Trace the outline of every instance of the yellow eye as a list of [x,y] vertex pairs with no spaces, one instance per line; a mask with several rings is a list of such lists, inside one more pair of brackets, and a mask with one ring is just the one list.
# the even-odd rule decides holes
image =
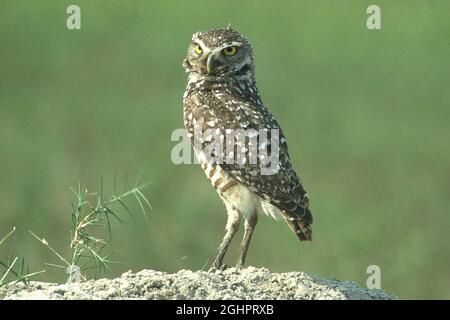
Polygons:
[[194,48],[195,53],[198,53],[196,54],[201,55],[203,51],[203,50],[200,45],[196,45],[195,50]]
[[223,51],[224,55],[228,56],[232,56],[236,54],[237,50],[237,47],[235,46],[229,46],[231,47],[227,47],[223,49]]

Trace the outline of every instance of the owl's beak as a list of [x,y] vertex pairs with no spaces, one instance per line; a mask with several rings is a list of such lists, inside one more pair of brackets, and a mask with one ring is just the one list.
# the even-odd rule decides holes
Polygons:
[[219,65],[220,65],[220,62],[216,54],[216,53],[213,52],[208,56],[206,65],[207,69],[207,73],[210,74],[214,73]]

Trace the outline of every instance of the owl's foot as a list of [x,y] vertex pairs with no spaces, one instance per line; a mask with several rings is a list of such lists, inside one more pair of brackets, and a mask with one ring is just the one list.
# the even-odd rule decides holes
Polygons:
[[228,267],[229,269],[229,266],[225,264],[219,264],[213,263],[213,264],[209,270],[207,271],[210,272],[214,272],[219,270],[223,271],[227,269]]

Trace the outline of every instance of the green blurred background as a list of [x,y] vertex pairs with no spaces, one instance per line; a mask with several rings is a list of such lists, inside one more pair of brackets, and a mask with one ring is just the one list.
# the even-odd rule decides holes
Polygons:
[[[147,224],[139,215],[136,223],[116,224],[113,230],[114,259],[125,263],[113,266],[111,277],[127,270],[150,268],[173,272],[181,268],[200,269],[212,258],[222,237],[226,218],[224,206],[197,165],[174,165],[170,160],[172,130],[182,127],[182,98],[187,78],[181,64],[193,31],[226,26],[229,22],[253,42],[256,62],[257,81],[265,103],[277,117],[287,136],[293,161],[309,192],[315,220],[313,243],[299,243],[286,224],[262,217],[249,251],[248,264],[265,267],[277,272],[299,270],[329,278],[354,280],[365,287],[368,265],[380,265],[382,288],[403,298],[450,298],[450,147],[450,89],[450,1],[375,1],[382,9],[382,30],[372,31],[366,28],[366,7],[374,1],[111,1],[43,1],[3,0],[0,7],[0,236],[17,226],[13,252],[25,256],[31,270],[48,269],[39,279],[64,282],[66,274],[43,264],[58,261],[51,252],[28,234],[28,229],[45,237],[59,252],[69,255],[71,187],[82,181],[92,190],[98,190],[101,175],[107,186],[112,186],[114,175],[136,177],[144,167],[143,179],[154,182],[145,192],[154,207]],[[74,2],[82,8],[82,30],[69,32],[66,27],[66,7]],[[237,256],[239,240],[235,240],[226,258],[226,263],[233,264]],[[7,255],[8,245],[0,249],[0,258]]]

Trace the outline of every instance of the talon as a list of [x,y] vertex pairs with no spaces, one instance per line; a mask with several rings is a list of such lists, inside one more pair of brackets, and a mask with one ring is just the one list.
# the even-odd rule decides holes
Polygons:
[[223,270],[224,266],[219,262],[218,261],[214,261],[214,262],[209,270],[209,272],[214,272],[218,270]]

